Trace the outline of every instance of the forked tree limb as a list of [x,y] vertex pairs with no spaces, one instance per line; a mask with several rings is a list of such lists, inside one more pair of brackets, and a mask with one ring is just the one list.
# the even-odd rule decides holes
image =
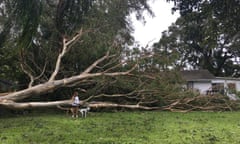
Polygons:
[[23,63],[20,63],[21,69],[22,69],[24,73],[28,75],[30,79],[30,81],[28,85],[28,88],[32,87],[35,81],[36,80],[41,78],[44,74],[46,67],[46,62],[43,69],[41,73],[37,76],[33,76],[33,74],[31,74],[31,72],[24,68],[24,67]]
[[30,73],[32,72],[27,71],[24,67],[22,62],[20,65],[22,70],[25,74],[27,74],[30,79],[30,81],[28,85],[28,88],[32,87],[32,86],[34,82],[34,76]]
[[81,29],[72,39],[68,40],[64,37],[63,38],[62,43],[63,45],[61,53],[59,54],[57,59],[56,62],[55,68],[54,71],[49,79],[49,81],[53,81],[57,75],[59,71],[61,64],[62,59],[67,52],[68,52],[71,47],[71,45],[79,39],[83,34],[83,30]]

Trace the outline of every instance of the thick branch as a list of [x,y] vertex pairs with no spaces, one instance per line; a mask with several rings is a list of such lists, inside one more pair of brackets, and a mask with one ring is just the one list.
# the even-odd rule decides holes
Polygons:
[[61,101],[47,102],[30,102],[22,103],[18,103],[11,101],[0,102],[0,105],[13,109],[18,109],[33,108],[49,107],[52,107],[63,104],[71,104],[71,100],[65,100]]
[[120,104],[113,103],[103,102],[96,102],[94,103],[89,103],[88,106],[91,107],[97,108],[106,107],[119,107],[132,109],[136,109],[151,110],[156,110],[161,108],[159,107],[150,107],[138,105],[134,105]]
[[79,75],[75,76],[74,76],[60,80],[51,81],[41,84],[19,91],[9,94],[5,96],[0,97],[0,101],[6,99],[16,100],[20,100],[31,96],[45,94],[45,93],[49,93],[53,91],[58,88],[63,87],[77,83],[82,80],[84,79],[97,77],[102,76],[114,76],[127,75],[132,71],[134,70],[136,66],[131,69],[127,71],[123,72],[104,73],[86,73],[88,74],[83,73]]
[[[33,108],[50,107],[58,107],[60,105],[69,104],[69,105],[71,104],[71,100],[63,100],[63,101],[45,102],[35,102],[17,103],[12,101],[8,101],[0,102],[1,105],[12,109],[20,109]],[[88,106],[94,108],[111,107],[120,107],[124,108],[137,109],[152,110],[161,109],[158,107],[149,107],[143,106],[136,104],[138,105],[130,105],[120,104],[105,102],[92,102],[87,104]],[[80,104],[81,105],[85,104],[84,100],[83,102],[82,100]]]
[[66,39],[64,37],[63,39],[63,46],[62,51],[59,55],[56,62],[55,69],[50,78],[49,81],[53,81],[58,73],[60,68],[62,58],[65,54],[67,51]]

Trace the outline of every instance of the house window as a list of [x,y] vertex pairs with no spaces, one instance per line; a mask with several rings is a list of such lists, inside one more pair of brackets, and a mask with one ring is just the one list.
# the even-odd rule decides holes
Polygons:
[[193,89],[193,82],[188,82],[187,85],[187,89]]
[[227,83],[228,89],[230,94],[231,93],[235,93],[236,91],[236,84],[234,83]]
[[212,83],[212,92],[215,93],[219,93],[224,94],[224,83]]

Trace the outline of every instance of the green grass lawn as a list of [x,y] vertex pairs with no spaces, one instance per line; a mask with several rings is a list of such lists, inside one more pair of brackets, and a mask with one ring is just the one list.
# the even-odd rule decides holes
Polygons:
[[63,114],[30,114],[21,116],[0,118],[0,143],[3,144],[216,144],[240,144],[240,112],[200,112],[182,113],[160,112],[119,112],[117,113],[90,113],[86,119],[78,118],[77,120]]

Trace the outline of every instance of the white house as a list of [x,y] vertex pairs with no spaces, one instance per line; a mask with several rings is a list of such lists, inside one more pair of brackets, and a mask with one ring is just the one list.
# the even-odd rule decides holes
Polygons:
[[237,99],[235,92],[240,92],[240,79],[238,78],[220,77],[216,77],[213,75],[207,70],[192,70],[190,71],[181,71],[181,73],[183,77],[186,81],[186,85],[184,86],[188,89],[191,89],[197,91],[201,94],[207,94],[205,95],[217,93],[226,94],[230,99],[235,100]]

